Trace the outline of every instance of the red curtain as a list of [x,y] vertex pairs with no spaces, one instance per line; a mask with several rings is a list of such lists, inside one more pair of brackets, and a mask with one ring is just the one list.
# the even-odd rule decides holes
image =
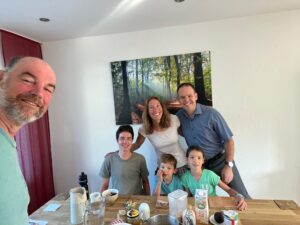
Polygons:
[[[40,207],[55,195],[54,188],[51,151],[48,111],[42,118],[21,128],[19,132],[16,134],[15,139],[17,144],[20,166],[27,184],[30,197],[30,202],[28,212],[30,214]],[[4,64],[7,65],[11,58],[18,56],[32,56],[42,58],[41,46],[40,43],[30,40],[6,31],[0,30],[2,38],[2,45]]]

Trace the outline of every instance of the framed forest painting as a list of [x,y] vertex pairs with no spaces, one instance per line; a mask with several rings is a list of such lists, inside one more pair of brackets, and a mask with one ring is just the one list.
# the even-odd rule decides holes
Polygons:
[[212,106],[211,68],[211,55],[210,51],[204,51],[200,52],[178,55],[138,59],[132,60],[111,62],[111,72],[113,85],[116,125],[127,124],[135,124],[142,123],[141,118],[145,101],[148,97],[153,96],[159,97],[166,105],[168,109],[171,113],[176,113],[181,107],[180,103],[176,100],[177,95],[176,91],[180,83],[188,82],[193,83],[198,94],[198,103]]

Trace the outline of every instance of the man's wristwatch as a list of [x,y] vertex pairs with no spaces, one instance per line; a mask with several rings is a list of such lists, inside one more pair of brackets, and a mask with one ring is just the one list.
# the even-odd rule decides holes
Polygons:
[[231,169],[234,165],[234,163],[232,161],[225,161],[225,165],[228,165]]

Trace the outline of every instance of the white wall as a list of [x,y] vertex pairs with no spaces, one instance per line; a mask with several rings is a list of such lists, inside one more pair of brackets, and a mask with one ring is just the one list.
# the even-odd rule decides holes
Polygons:
[[[52,145],[55,187],[57,193],[64,192],[77,185],[78,176],[81,171],[88,172],[90,191],[96,191],[100,184],[98,172],[104,156],[109,151],[116,150],[115,133],[117,127],[115,123],[112,83],[110,69],[110,61],[180,54],[208,50],[212,50],[212,78],[214,106],[223,114],[235,134],[236,152],[235,158],[245,184],[253,198],[292,199],[300,203],[300,177],[299,173],[300,107],[299,101],[300,91],[300,10],[289,12],[195,24],[148,31],[75,39],[43,44],[43,54],[45,59],[53,65],[58,77],[58,85],[53,104],[50,109],[51,141]],[[150,171],[153,172],[155,165],[155,156],[152,148],[148,142],[139,151],[146,157]]]

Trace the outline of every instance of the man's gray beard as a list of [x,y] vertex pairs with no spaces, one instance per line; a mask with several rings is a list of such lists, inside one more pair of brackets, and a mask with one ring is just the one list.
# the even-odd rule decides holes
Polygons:
[[16,102],[11,102],[6,99],[6,94],[4,88],[0,87],[0,108],[4,111],[6,115],[13,123],[17,125],[22,126],[26,124],[34,121],[42,117],[44,113],[38,114],[40,115],[36,115],[30,116],[32,117],[22,115],[22,111],[21,113],[20,110]]

